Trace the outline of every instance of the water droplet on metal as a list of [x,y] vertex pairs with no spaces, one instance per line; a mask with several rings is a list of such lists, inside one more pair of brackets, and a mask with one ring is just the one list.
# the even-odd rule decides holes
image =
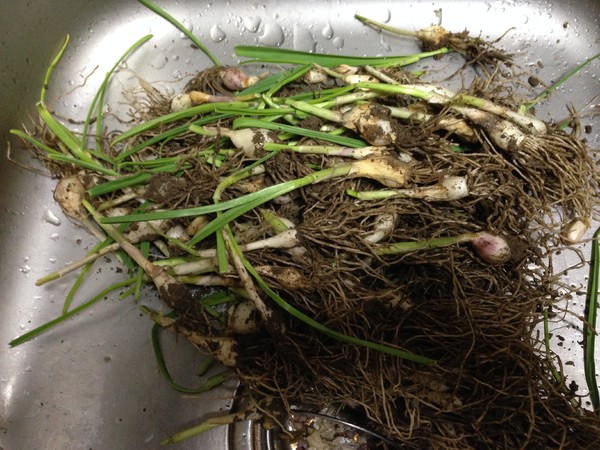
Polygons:
[[342,38],[338,36],[334,38],[332,42],[334,46],[338,49],[342,49],[344,45],[344,39],[342,39]]
[[391,45],[385,40],[383,34],[380,39],[380,43],[384,51],[389,52],[391,51]]
[[254,16],[256,17],[244,17],[243,22],[244,28],[248,31],[253,33],[257,32],[260,25],[261,21],[260,17]]
[[226,37],[226,36],[225,32],[216,24],[211,27],[210,32],[210,37],[212,41],[217,43],[223,41]]
[[331,40],[334,34],[334,31],[330,23],[328,22],[326,26],[323,29],[321,33],[324,38],[329,40],[330,38]]
[[25,264],[21,266],[19,270],[23,273],[26,274],[30,272],[31,271],[31,267],[29,265]]
[[54,241],[58,241],[60,239],[60,235],[58,233],[54,233],[50,235],[50,239]]
[[42,217],[42,221],[46,223],[48,223],[55,226],[60,226],[61,222],[59,218],[55,216],[53,212],[48,209],[44,212],[44,213]]
[[281,46],[285,39],[285,35],[283,30],[281,26],[274,22],[272,22],[265,25],[264,33],[259,37],[259,41],[265,45],[276,46]]
[[316,49],[316,42],[312,34],[309,30],[304,27],[300,25],[294,25],[293,42],[293,48],[296,50],[308,52],[314,52]]
[[158,54],[150,64],[151,67],[155,69],[159,70],[164,68],[168,62],[168,58],[164,55]]
[[[181,22],[190,33],[193,31],[193,23],[186,24],[186,20],[184,18]],[[178,36],[182,39],[187,39],[187,37],[185,33],[181,32]]]

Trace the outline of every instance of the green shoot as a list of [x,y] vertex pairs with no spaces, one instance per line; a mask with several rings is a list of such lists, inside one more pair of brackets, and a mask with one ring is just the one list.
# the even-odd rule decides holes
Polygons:
[[[116,158],[116,161],[127,161],[130,163],[130,157],[142,150],[154,144],[162,141],[165,142],[188,131],[190,125],[188,123],[172,128],[158,135],[141,142],[129,149],[121,151]],[[202,117],[202,118],[196,121],[192,122],[192,125],[202,125],[213,122],[217,122],[220,120],[230,117],[231,113],[227,112],[225,113],[217,113]],[[124,167],[125,163],[121,163],[119,167]]]
[[360,200],[380,200],[397,197],[399,196],[397,191],[393,190],[387,190],[365,191],[358,191],[349,189],[346,191],[349,196],[356,198]]
[[[213,233],[221,229],[233,220],[251,210],[275,198],[293,191],[307,185],[318,183],[331,178],[348,175],[352,169],[352,165],[348,164],[321,170],[298,179],[265,188],[260,191],[240,197],[231,201],[237,201],[240,205],[229,209],[210,223],[200,229],[196,235],[190,241],[190,245],[195,245]],[[248,200],[239,202],[242,198],[247,198]],[[223,205],[228,202],[224,202],[219,205]]]
[[230,376],[229,374],[223,373],[209,377],[205,383],[199,387],[191,388],[185,387],[177,383],[173,378],[168,369],[162,350],[159,333],[162,328],[159,324],[154,324],[152,328],[151,335],[152,345],[159,371],[163,376],[171,388],[179,392],[190,395],[197,395],[208,391],[223,384]]
[[101,149],[100,137],[102,133],[102,111],[107,88],[111,77],[122,62],[132,53],[153,37],[151,34],[143,37],[137,41],[130,47],[123,54],[106,74],[104,79],[100,87],[93,98],[89,108],[87,116],[85,120],[82,132],[82,142],[86,142],[87,133],[91,120],[93,112],[97,104],[96,127],[97,150]]
[[290,226],[286,223],[279,217],[277,216],[270,210],[261,208],[259,211],[264,220],[268,223],[276,235],[277,234],[289,230]]
[[202,376],[206,374],[208,371],[213,365],[215,361],[215,358],[211,355],[206,355],[197,367],[196,372],[198,376]]
[[221,416],[212,417],[195,426],[175,434],[168,438],[161,441],[161,445],[169,445],[178,443],[216,428],[234,423],[235,422],[243,419],[237,414],[229,414]]
[[587,59],[558,80],[558,81],[551,86],[545,90],[535,98],[529,102],[522,105],[519,109],[519,113],[523,114],[536,105],[545,99],[549,96],[551,92],[569,80],[573,76],[580,72],[583,68],[592,62],[596,59],[600,57],[600,53],[599,53]]
[[261,80],[247,88],[239,93],[240,95],[244,95],[267,92],[267,91],[278,90],[274,87],[282,84],[286,84],[282,81],[290,78],[288,77],[293,77],[300,72],[305,73],[305,66],[300,66],[273,74]]
[[[102,158],[104,155],[97,154],[86,149],[82,140],[76,138],[72,132],[54,118],[45,105],[46,96],[52,74],[62,58],[68,45],[69,39],[69,35],[67,35],[63,45],[51,63],[45,74],[44,81],[40,95],[40,100],[37,105],[38,114],[40,118],[56,136],[62,144],[66,146],[75,157],[73,163],[77,164],[79,159],[82,166],[97,171],[106,175],[117,175],[114,171],[110,170],[99,164],[91,158],[90,154]],[[48,152],[48,146],[42,144],[41,149],[47,151],[49,155],[60,161],[61,154],[57,152]],[[26,139],[37,146],[35,139]]]
[[277,48],[258,46],[235,46],[235,55],[252,58],[249,62],[254,63],[262,62],[282,64],[317,64],[323,67],[332,67],[343,64],[354,66],[360,66],[369,65],[375,67],[403,66],[415,63],[423,59],[450,52],[447,48],[442,48],[434,51],[402,56],[368,57],[359,57],[338,55],[322,54]]
[[391,33],[403,36],[409,36],[416,37],[416,32],[409,31],[388,25],[368,18],[356,13],[354,17],[363,23],[372,26],[381,30],[387,31]]
[[51,77],[56,67],[62,58],[67,48],[69,41],[70,37],[67,33],[64,42],[61,48],[57,54],[54,58],[46,71],[40,95],[40,103],[44,104],[45,102],[47,91],[49,87]]
[[[37,106],[39,117],[57,137],[71,152],[76,159],[81,161],[81,165],[85,165],[86,167],[106,175],[113,176],[119,175],[116,172],[101,165],[92,158],[89,153],[91,153],[77,137],[68,129],[54,118],[44,104],[40,102]],[[60,155],[52,155],[57,157]]]
[[24,343],[34,338],[50,329],[87,309],[106,296],[111,292],[128,286],[135,282],[135,278],[129,278],[129,279],[116,283],[104,289],[89,300],[68,312],[63,314],[56,318],[28,332],[9,342],[10,347],[15,347]]
[[[188,119],[201,114],[214,111],[219,108],[226,110],[228,106],[236,108],[245,107],[249,104],[245,102],[219,102],[215,103],[207,103],[198,105],[182,111],[172,112],[141,123],[122,133],[113,140],[110,145],[112,147],[121,142],[136,136],[142,133],[162,125],[166,125],[178,121]],[[130,155],[126,154],[115,159],[118,161],[125,158]]]
[[[237,214],[234,218],[278,196],[286,194],[305,185],[318,182],[323,181],[331,177],[346,175],[349,173],[350,167],[346,165],[335,168],[331,168],[310,174],[302,178],[285,182],[265,188],[259,191],[244,195],[240,197],[215,204],[183,209],[142,213],[111,217],[104,217],[100,219],[100,223],[108,224],[169,219],[188,217],[192,217],[231,209],[235,209]],[[188,243],[188,245],[193,245],[199,241],[193,240]],[[218,226],[212,230],[211,233],[222,227]]]
[[26,133],[20,130],[14,129],[10,129],[10,133],[17,136],[23,140],[46,152],[49,156],[54,155],[63,156],[65,155],[56,150],[48,146]]
[[173,25],[187,37],[192,41],[194,45],[200,49],[213,63],[216,67],[221,65],[217,58],[209,51],[207,47],[202,44],[186,27],[176,19],[164,10],[152,2],[148,0],[138,0],[140,3],[155,13],[169,22]]
[[95,186],[88,191],[88,194],[92,197],[94,197],[113,192],[129,187],[145,183],[147,181],[157,172],[163,172],[172,173],[179,169],[176,163],[174,163],[151,171],[143,172],[141,171],[129,176],[125,176]]
[[600,415],[600,396],[597,384],[596,376],[595,355],[596,325],[596,320],[598,304],[598,296],[600,272],[600,245],[598,240],[600,237],[600,227],[593,234],[592,249],[586,299],[586,321],[584,324],[584,370],[593,409],[596,413]]
[[263,128],[306,137],[323,140],[350,147],[365,147],[367,144],[360,140],[356,139],[312,130],[295,126],[278,123],[269,122],[250,118],[239,118],[234,120],[233,129],[252,127]]
[[283,78],[276,84],[269,89],[265,95],[269,98],[276,92],[280,90],[284,86],[289,83],[299,78],[309,71],[312,65],[310,64],[306,64],[302,66],[295,70],[290,72],[287,76]]

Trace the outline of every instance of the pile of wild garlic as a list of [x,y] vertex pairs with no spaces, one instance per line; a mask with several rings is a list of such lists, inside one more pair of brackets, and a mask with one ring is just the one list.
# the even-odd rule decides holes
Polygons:
[[[67,42],[48,70],[38,107],[40,126],[35,134],[14,130],[59,179],[55,195],[64,212],[98,236],[99,243],[84,258],[38,281],[40,285],[79,270],[76,287],[99,257],[115,252],[128,270],[128,278],[81,305],[72,308],[73,288],[59,318],[12,341],[17,346],[90,306],[112,290],[126,288],[138,301],[142,284],[153,283],[169,311],[144,310],[159,327],[173,329],[237,374],[252,401],[247,408],[206,422],[167,441],[175,442],[212,427],[260,415],[272,427],[296,404],[317,412],[333,405],[362,417],[366,427],[405,448],[589,448],[600,440],[599,417],[582,409],[552,360],[547,337],[543,351],[531,331],[563,296],[550,262],[557,247],[577,242],[590,225],[599,192],[600,173],[585,143],[563,126],[544,123],[530,112],[549,90],[529,101],[513,98],[496,66],[510,63],[510,57],[487,42],[433,26],[417,34],[427,52],[401,57],[345,57],[258,47],[237,46],[236,53],[258,62],[285,64],[287,69],[252,77],[237,67],[224,67],[176,20],[150,2],[141,2],[182,29],[216,64],[197,75],[183,92],[170,99],[153,93],[148,108],[136,112],[144,119],[125,132],[102,133],[103,99],[111,76],[119,64],[151,37],[141,38],[118,60],[93,100],[82,133],[75,134],[53,116],[45,103],[46,87],[66,48]],[[483,74],[466,90],[457,92],[423,81],[423,73],[410,71],[410,65],[424,58],[438,57],[455,50],[466,56],[465,71],[475,64]],[[593,333],[586,330],[586,371],[593,374]],[[596,275],[591,278],[589,327],[594,327]],[[594,409],[599,404],[593,375],[588,377]],[[210,380],[201,392],[226,380],[224,373]],[[157,345],[158,364],[172,383]],[[303,437],[287,436],[304,449]],[[380,27],[377,23],[357,15],[364,24]]]

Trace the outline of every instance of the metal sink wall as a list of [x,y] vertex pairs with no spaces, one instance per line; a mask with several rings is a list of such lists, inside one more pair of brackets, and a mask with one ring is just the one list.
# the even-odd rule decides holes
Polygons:
[[[235,382],[198,398],[187,398],[171,390],[158,373],[150,343],[150,322],[130,299],[122,300],[112,294],[88,311],[22,346],[10,349],[7,342],[60,314],[63,300],[75,277],[71,275],[41,288],[34,285],[36,279],[82,256],[95,240],[68,220],[53,200],[54,180],[9,161],[6,155],[9,141],[14,161],[39,169],[7,131],[31,122],[45,70],[68,32],[71,36],[70,48],[56,70],[47,99],[57,115],[77,121],[84,117],[90,100],[105,74],[122,52],[143,35],[151,33],[155,36],[121,68],[121,85],[114,83],[108,101],[111,111],[123,115],[126,108],[119,97],[126,83],[135,85],[139,76],[172,93],[184,84],[187,76],[211,63],[170,25],[134,1],[31,0],[26,2],[4,2],[0,9],[0,287],[0,447],[4,449],[130,449],[157,448],[162,438],[193,424],[204,417],[229,408]],[[470,32],[495,39],[512,27],[500,44],[517,54],[518,63],[546,82],[555,81],[586,58],[600,52],[600,1],[576,1],[315,1],[291,2],[283,0],[257,2],[180,0],[159,2],[198,36],[225,64],[237,63],[233,50],[235,44],[262,44],[311,51],[351,54],[387,55],[412,53],[419,50],[414,40],[378,33],[353,20],[354,12],[401,27],[415,29],[439,22],[455,32],[468,28]],[[567,117],[566,105],[592,112],[589,103],[596,104],[596,117],[584,117],[581,123],[594,125],[587,137],[593,147],[600,148],[598,107],[600,91],[600,63],[598,59],[560,89],[538,111],[542,119]],[[165,343],[175,375],[182,384],[194,385],[201,382],[194,369],[201,357],[189,344],[166,338]],[[252,447],[242,436],[228,442],[227,429],[217,429],[176,447],[217,450]],[[116,260],[102,262],[87,283],[77,301],[83,301],[111,281],[121,280]],[[577,365],[565,367],[584,391],[578,330],[564,328],[564,351]],[[571,275],[573,284],[583,281],[582,275]],[[449,61],[457,61],[457,56],[447,56]]]

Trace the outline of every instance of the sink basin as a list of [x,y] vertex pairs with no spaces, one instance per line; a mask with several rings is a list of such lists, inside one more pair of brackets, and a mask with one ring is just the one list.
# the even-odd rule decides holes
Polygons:
[[[69,33],[71,42],[50,83],[47,102],[53,112],[76,130],[87,112],[87,106],[107,71],[128,47],[147,33],[154,37],[127,60],[106,99],[116,127],[126,128],[127,108],[119,95],[144,79],[173,95],[195,72],[211,65],[207,57],[192,46],[182,33],[135,1],[31,0],[6,4],[0,16],[0,30],[2,54],[0,128],[0,244],[0,449],[158,449],[161,439],[231,407],[237,382],[233,379],[217,389],[200,396],[185,396],[171,389],[160,374],[152,351],[150,332],[152,325],[130,298],[120,300],[118,293],[111,293],[90,309],[31,341],[11,349],[8,341],[58,316],[74,278],[73,274],[41,287],[34,286],[37,279],[82,256],[96,242],[92,236],[69,220],[52,198],[55,182],[8,131],[12,128],[30,127],[46,68]],[[306,51],[363,55],[391,55],[415,53],[419,48],[414,40],[376,32],[353,19],[355,12],[398,27],[416,29],[441,22],[448,29],[459,32],[468,27],[472,34],[493,40],[507,32],[499,45],[515,53],[518,64],[544,82],[554,82],[588,57],[600,52],[600,4],[597,0],[463,1],[315,1],[295,2],[267,0],[260,2],[179,1],[159,3],[198,37],[225,64],[237,64],[233,49],[237,44],[278,46]],[[600,148],[600,59],[596,60],[561,87],[537,111],[543,120],[567,118],[567,105],[592,114],[581,117],[582,125],[592,125],[586,136],[591,148]],[[246,430],[218,428],[176,446],[181,449],[231,450],[268,448],[265,437],[248,426]],[[204,379],[195,371],[203,356],[190,344],[164,332],[163,346],[175,380],[186,386],[199,385]],[[558,323],[564,343],[555,350],[574,365],[565,365],[565,372],[585,395],[579,323]],[[109,283],[121,280],[118,262],[109,256],[98,264],[74,301],[81,304]],[[570,272],[571,283],[582,283],[586,272]],[[147,290],[144,301],[152,302],[153,293]],[[570,305],[581,313],[581,301]]]

